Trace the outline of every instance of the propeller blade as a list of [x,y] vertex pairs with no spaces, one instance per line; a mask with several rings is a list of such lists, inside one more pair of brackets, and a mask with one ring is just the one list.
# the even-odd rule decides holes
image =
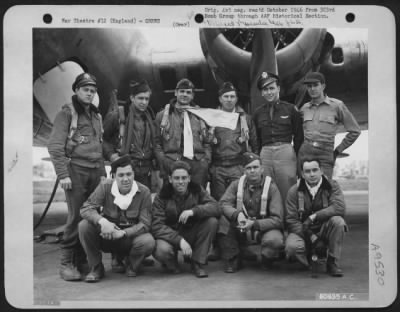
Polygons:
[[263,99],[260,92],[257,87],[257,80],[261,73],[265,71],[273,73],[278,74],[277,62],[276,58],[275,47],[272,34],[271,29],[256,29],[254,32],[253,44],[252,47],[252,52],[250,64],[250,76],[251,88],[250,92],[251,100],[251,105],[250,109],[253,113],[257,107],[263,104]]

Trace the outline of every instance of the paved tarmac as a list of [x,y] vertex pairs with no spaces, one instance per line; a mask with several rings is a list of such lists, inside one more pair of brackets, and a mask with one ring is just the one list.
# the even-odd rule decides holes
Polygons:
[[[368,300],[368,192],[346,192],[347,214],[346,219],[350,229],[346,235],[342,255],[341,267],[345,273],[344,277],[335,278],[324,273],[325,267],[320,266],[320,273],[317,278],[311,278],[311,272],[303,270],[299,264],[282,261],[275,264],[274,270],[263,270],[257,262],[245,262],[245,268],[234,274],[223,273],[223,261],[209,262],[208,266],[209,278],[199,279],[190,273],[188,265],[181,262],[184,273],[177,275],[170,275],[156,262],[153,267],[145,267],[137,278],[129,278],[122,274],[111,272],[110,254],[104,254],[103,259],[106,269],[106,276],[100,283],[90,284],[82,282],[65,282],[58,276],[59,252],[59,244],[34,242],[34,304],[56,308],[61,302],[62,307],[151,307],[155,308],[172,307],[270,307],[273,302],[284,301],[283,306],[306,300],[313,302],[323,293],[340,293],[353,294],[352,300]],[[35,236],[65,223],[66,217],[66,203],[53,203],[44,221],[36,231]],[[34,225],[44,209],[45,204],[34,204]]]

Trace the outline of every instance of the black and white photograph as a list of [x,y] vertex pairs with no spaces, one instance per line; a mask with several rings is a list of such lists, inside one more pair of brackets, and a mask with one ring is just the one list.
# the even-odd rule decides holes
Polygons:
[[[388,305],[394,300],[397,271],[396,256],[395,104],[394,89],[379,92],[395,82],[394,45],[383,53],[379,33],[394,34],[390,11],[377,7],[313,6],[182,6],[171,12],[167,7],[99,6],[50,6],[45,10],[38,7],[20,30],[10,18],[20,16],[28,7],[13,8],[5,19],[5,57],[26,73],[21,80],[5,61],[5,178],[5,235],[5,281],[7,301],[13,306],[40,308],[169,308],[370,307]],[[372,11],[387,21],[375,26],[366,22]],[[22,272],[24,296],[15,296],[21,280],[11,278],[18,270]],[[20,229],[7,225],[22,217]],[[12,37],[21,30],[20,39]]]

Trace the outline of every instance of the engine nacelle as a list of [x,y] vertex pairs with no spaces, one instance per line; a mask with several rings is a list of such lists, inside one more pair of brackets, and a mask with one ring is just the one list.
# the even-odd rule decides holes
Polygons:
[[[317,69],[324,45],[324,41],[326,33],[326,29],[309,28],[301,30],[294,40],[282,48],[276,51],[276,60],[278,72],[281,79],[281,90],[282,96],[293,96],[296,92],[299,84],[304,76],[308,71]],[[231,43],[225,36],[222,29],[200,29],[201,46],[211,69],[216,77],[217,81],[228,79],[235,81],[240,88],[242,85],[242,92],[246,92],[243,88],[244,85],[250,86],[250,65],[252,53],[244,50]]]

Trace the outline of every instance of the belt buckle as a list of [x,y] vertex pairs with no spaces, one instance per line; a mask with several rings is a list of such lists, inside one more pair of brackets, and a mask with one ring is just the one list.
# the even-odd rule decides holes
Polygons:
[[85,137],[81,135],[80,137],[79,135],[79,138],[78,143],[81,144],[85,142]]

